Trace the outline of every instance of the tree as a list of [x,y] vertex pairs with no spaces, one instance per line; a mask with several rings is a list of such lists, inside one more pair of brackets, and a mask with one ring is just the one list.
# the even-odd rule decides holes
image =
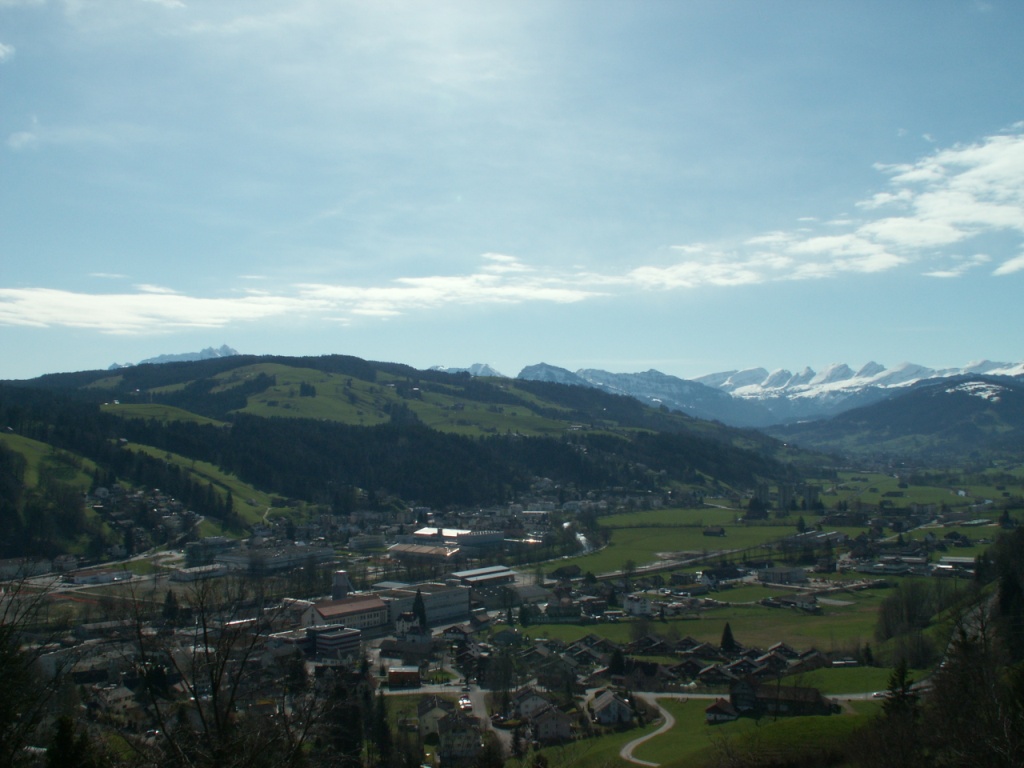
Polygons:
[[625,671],[625,657],[621,649],[617,647],[613,651],[609,660],[608,669],[609,674],[614,675],[622,675]]
[[371,730],[371,741],[376,751],[377,761],[377,766],[386,766],[390,764],[393,753],[392,736],[388,719],[387,704],[383,692],[379,690],[374,703]]
[[[27,590],[25,582],[13,582],[5,585],[5,591],[0,596],[0,708],[0,766],[18,766],[32,762],[24,747],[42,742],[41,727],[48,715],[55,696],[62,683],[62,676],[74,663],[74,658],[69,656],[59,663],[54,675],[44,678],[39,674],[37,664],[49,642],[56,639],[60,628],[48,628],[45,621],[46,591]],[[32,645],[26,643],[30,632],[34,636]]]
[[427,622],[427,615],[425,606],[425,602],[420,589],[417,589],[412,606],[412,611],[419,622],[421,629],[426,629],[428,625]]
[[168,589],[165,598],[162,611],[163,618],[169,623],[174,624],[178,619],[180,610],[176,595],[173,590]]
[[[248,595],[245,580],[207,580],[194,583],[183,596],[194,622],[187,635],[170,638],[145,632],[146,621],[141,612],[142,601],[136,600],[136,648],[138,671],[149,715],[158,726],[161,738],[150,748],[140,748],[145,759],[159,762],[165,768],[262,768],[266,766],[296,766],[304,760],[304,744],[321,711],[313,695],[292,695],[277,714],[263,714],[264,710],[253,706],[255,693],[249,684],[252,667],[262,647],[271,622],[263,614],[258,599]],[[166,684],[167,674],[157,674],[164,669],[179,680],[185,696],[171,697]]]
[[726,621],[720,641],[720,649],[725,652],[734,652],[739,650],[739,645],[734,638],[730,624]]
[[97,755],[86,733],[77,729],[74,720],[68,715],[63,715],[57,719],[54,736],[46,752],[46,768],[99,768],[103,763]]

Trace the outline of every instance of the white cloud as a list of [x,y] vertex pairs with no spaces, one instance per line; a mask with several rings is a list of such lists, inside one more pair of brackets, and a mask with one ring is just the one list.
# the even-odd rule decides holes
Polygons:
[[389,317],[453,306],[509,305],[532,303],[575,303],[601,294],[595,290],[580,287],[584,282],[576,275],[542,274],[522,264],[516,257],[487,253],[482,269],[467,275],[403,277],[381,286],[361,286],[338,284],[300,284],[288,291],[246,290],[243,297],[199,297],[183,295],[166,286],[136,284],[134,293],[94,294],[39,288],[0,289],[0,325],[47,327],[58,326],[86,328],[112,334],[153,333],[191,327],[221,327],[230,323],[265,320],[285,315],[308,314],[345,322],[354,317]]
[[882,219],[862,226],[858,231],[861,235],[879,240],[897,246],[916,248],[941,246],[955,243],[966,238],[967,234],[961,231],[947,221],[938,221],[909,216]]
[[992,260],[987,254],[976,254],[971,257],[963,259],[955,259],[956,263],[952,266],[948,268],[935,270],[923,273],[925,276],[939,278],[955,278],[961,276],[970,270],[988,263]]
[[33,133],[29,131],[20,131],[9,135],[6,141],[8,147],[16,151],[30,148],[37,143],[38,137]]
[[999,276],[1003,276],[1015,273],[1020,271],[1024,271],[1024,254],[1023,254],[1006,261],[993,271],[993,275]]
[[76,147],[99,147],[112,149],[141,144],[157,144],[167,141],[170,137],[163,129],[148,127],[126,123],[110,123],[90,125],[45,126],[33,116],[30,128],[10,134],[6,141],[8,147],[14,150],[21,150],[48,145]]
[[0,64],[8,60],[14,56],[16,49],[11,45],[0,42]]
[[0,289],[0,325],[43,327],[62,326],[89,329],[110,334],[129,335],[143,333],[156,333],[187,328],[220,327],[232,322],[264,319],[310,309],[310,303],[284,297],[268,297],[233,299],[201,298],[170,294],[89,294],[41,288]]

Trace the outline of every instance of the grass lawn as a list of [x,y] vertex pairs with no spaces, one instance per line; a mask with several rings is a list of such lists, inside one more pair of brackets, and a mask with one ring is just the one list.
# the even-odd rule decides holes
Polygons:
[[87,490],[91,483],[90,475],[95,468],[95,463],[66,452],[57,450],[45,443],[11,433],[0,433],[0,442],[10,449],[22,455],[26,461],[24,482],[27,488],[34,488],[38,486],[40,474],[48,475],[59,482],[66,483]]
[[796,754],[808,745],[818,746],[846,738],[878,709],[875,702],[864,702],[869,706],[851,708],[853,713],[824,717],[810,717],[788,718],[775,721],[765,718],[759,721],[744,719],[729,723],[710,726],[705,723],[704,711],[710,702],[706,700],[683,701],[670,699],[662,699],[658,702],[675,717],[676,724],[671,731],[654,738],[634,750],[634,758],[669,766],[692,768],[714,764],[725,743],[742,750],[755,750],[760,754],[773,754],[783,757]]
[[673,715],[676,723],[672,730],[654,738],[634,750],[633,756],[638,759],[661,764],[674,763],[687,766],[697,764],[693,759],[699,754],[707,752],[712,748],[712,739],[719,734],[718,727],[712,728],[705,723],[705,708],[711,704],[710,700],[700,699],[685,701],[669,699],[662,699],[658,702]]
[[[590,768],[595,765],[604,768],[635,768],[635,764],[622,760],[619,756],[620,749],[627,743],[657,729],[659,724],[651,724],[642,728],[615,733],[591,739],[585,739],[558,746],[548,747],[539,751],[548,761],[550,768]],[[530,764],[533,755],[529,755],[518,765],[525,766]],[[516,760],[507,760],[505,766],[516,766]]]
[[[729,623],[737,641],[746,646],[765,648],[782,641],[800,650],[815,648],[824,652],[836,650],[853,650],[865,643],[873,643],[878,607],[885,592],[866,591],[840,596],[847,605],[837,606],[825,605],[821,614],[813,615],[788,609],[770,608],[759,605],[731,605],[702,611],[698,618],[683,618],[649,622],[648,631],[668,638],[690,636],[716,645],[720,642],[725,623]],[[614,623],[601,623],[589,625],[561,624],[545,624],[526,628],[525,634],[534,638],[547,636],[570,642],[592,633],[619,643],[629,642],[635,629],[635,621],[625,620]],[[728,599],[729,592],[715,594],[720,599]]]
[[752,526],[734,525],[726,527],[727,533],[724,537],[703,536],[703,527],[695,525],[671,526],[666,524],[645,527],[633,526],[613,529],[609,545],[595,552],[561,561],[559,565],[578,565],[584,573],[589,572],[598,575],[620,570],[630,561],[639,566],[679,557],[684,553],[694,556],[708,555],[713,561],[715,552],[730,550],[756,548],[768,542],[776,540],[796,532],[790,526]]
[[[841,695],[883,690],[888,688],[891,669],[880,667],[848,667],[844,668],[824,668],[783,679],[783,685],[793,685],[817,688],[827,695]],[[921,673],[914,673],[913,677],[918,678]]]

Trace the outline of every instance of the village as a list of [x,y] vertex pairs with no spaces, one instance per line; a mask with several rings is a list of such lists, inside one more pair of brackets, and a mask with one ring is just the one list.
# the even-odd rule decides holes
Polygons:
[[[525,547],[595,548],[595,532],[564,524],[587,510],[542,501],[477,516],[413,508],[389,519],[371,512],[353,514],[346,525],[300,525],[278,518],[253,526],[248,537],[208,536],[146,553],[110,552],[124,561],[83,568],[78,559],[4,561],[1,571],[44,595],[50,634],[41,633],[34,654],[46,680],[63,679],[92,724],[144,742],[165,731],[173,717],[202,723],[203,708],[217,685],[232,685],[234,711],[298,717],[297,699],[321,700],[339,678],[389,699],[404,748],[439,766],[472,764],[490,744],[508,756],[643,726],[661,717],[657,696],[703,700],[708,727],[742,717],[832,715],[841,705],[817,688],[794,683],[815,670],[871,663],[859,649],[796,648],[780,639],[759,647],[742,643],[722,621],[719,641],[697,640],[684,631],[688,621],[706,628],[733,594],[754,585],[779,589],[760,605],[814,617],[830,594],[879,584],[879,577],[896,574],[970,575],[971,559],[931,553],[963,544],[963,534],[927,537],[909,544],[812,529],[785,536],[778,550],[811,552],[806,564],[702,553],[695,567],[627,567],[599,578],[560,557],[538,564],[521,557]],[[95,493],[92,501],[131,532],[128,540],[142,542],[141,515],[171,540],[196,522],[194,513],[156,492],[112,490]],[[218,680],[203,679],[196,649],[224,661]],[[729,537],[723,526],[705,526],[700,535],[726,550]],[[836,583],[822,577],[842,570],[861,577]],[[572,639],[554,630],[581,627]],[[339,556],[339,529],[345,536],[344,556]]]

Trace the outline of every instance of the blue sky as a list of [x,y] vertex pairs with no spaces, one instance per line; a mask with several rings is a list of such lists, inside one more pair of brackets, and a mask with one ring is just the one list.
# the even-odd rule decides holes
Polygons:
[[954,366],[980,359],[1024,361],[1024,4],[1016,0],[900,2],[419,2],[96,0],[0,0],[0,378],[22,378],[228,344],[243,352],[304,355],[339,353],[424,367],[487,362],[510,376],[533,362],[625,372],[653,368],[685,378],[745,367],[819,369],[832,362]]

